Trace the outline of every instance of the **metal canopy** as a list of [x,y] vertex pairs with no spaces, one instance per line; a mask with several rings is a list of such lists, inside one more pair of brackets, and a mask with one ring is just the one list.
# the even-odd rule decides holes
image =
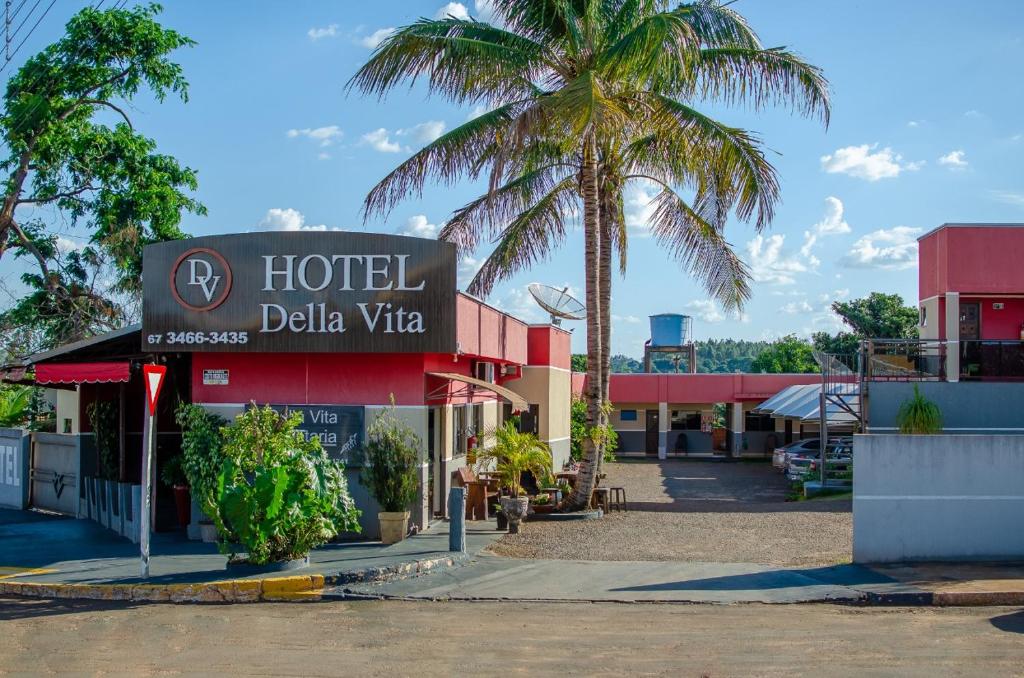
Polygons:
[[[473,377],[455,373],[439,373],[429,372],[428,376],[444,379],[448,382],[458,382],[465,385],[465,394],[471,395],[478,390],[482,390],[491,392],[506,400],[511,404],[514,411],[525,411],[529,410],[529,405],[523,397],[508,388]],[[440,399],[452,395],[462,395],[458,392],[453,393],[449,391],[447,384],[430,392],[427,397],[428,400]]]

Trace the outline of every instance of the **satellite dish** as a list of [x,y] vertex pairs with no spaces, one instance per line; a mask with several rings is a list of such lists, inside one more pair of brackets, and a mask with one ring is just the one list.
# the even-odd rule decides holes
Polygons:
[[570,295],[567,286],[561,289],[538,283],[532,283],[527,286],[530,293],[538,304],[551,315],[551,324],[560,325],[562,319],[579,320],[585,318],[586,306]]

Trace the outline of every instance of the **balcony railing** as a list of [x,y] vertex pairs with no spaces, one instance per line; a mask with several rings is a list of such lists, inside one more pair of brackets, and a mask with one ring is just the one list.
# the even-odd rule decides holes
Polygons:
[[956,374],[960,380],[1024,381],[1024,341],[1008,340],[962,340],[957,344],[936,340],[884,340],[876,339],[865,342],[864,376],[867,381],[946,381],[949,375],[949,350],[955,350],[959,365]]
[[960,380],[997,380],[1001,381],[1024,380],[1024,341],[961,340],[960,345]]

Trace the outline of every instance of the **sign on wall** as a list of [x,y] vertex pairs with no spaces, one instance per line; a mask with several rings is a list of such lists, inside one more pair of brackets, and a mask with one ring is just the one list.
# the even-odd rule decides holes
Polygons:
[[364,408],[359,406],[316,405],[270,405],[274,410],[286,416],[298,411],[302,416],[302,422],[297,429],[302,432],[307,440],[315,437],[331,458],[352,465],[361,463],[364,438]]
[[213,236],[148,245],[143,252],[143,351],[378,352],[426,352],[453,353],[457,350],[455,321],[456,255],[453,244],[433,240],[378,234],[338,232],[277,232]]
[[203,369],[202,374],[202,382],[204,386],[216,385],[217,386],[224,386],[229,385],[229,370],[225,369]]

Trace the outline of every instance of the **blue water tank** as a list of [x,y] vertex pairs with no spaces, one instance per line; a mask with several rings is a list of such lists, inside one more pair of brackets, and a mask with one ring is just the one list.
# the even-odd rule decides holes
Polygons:
[[649,316],[650,323],[651,347],[670,346],[681,346],[690,342],[691,320],[690,316],[678,314],[660,314]]

